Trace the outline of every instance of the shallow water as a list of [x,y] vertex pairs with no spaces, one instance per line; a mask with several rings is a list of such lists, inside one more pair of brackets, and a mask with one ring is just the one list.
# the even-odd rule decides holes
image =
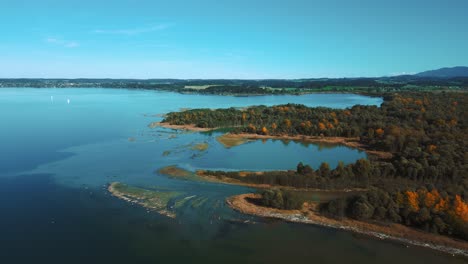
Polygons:
[[[0,155],[0,235],[0,257],[8,263],[14,263],[46,260],[50,263],[111,261],[115,263],[142,262],[232,262],[304,262],[335,263],[339,261],[392,263],[397,262],[457,263],[463,260],[428,250],[403,246],[318,227],[264,220],[239,214],[225,206],[224,199],[228,196],[252,190],[237,186],[172,179],[154,172],[161,167],[175,164],[187,169],[262,170],[294,169],[299,160],[316,168],[323,161],[335,167],[339,160],[349,163],[366,156],[364,152],[340,146],[304,145],[296,142],[268,141],[257,141],[229,149],[225,148],[214,139],[219,134],[183,133],[161,128],[148,129],[149,122],[161,120],[160,114],[185,108],[207,107],[212,108],[292,103],[339,108],[349,107],[356,104],[379,105],[382,99],[348,94],[327,94],[296,96],[267,96],[245,97],[186,95],[176,93],[117,89],[19,89],[1,88],[0,93]],[[153,213],[110,196],[106,190],[107,183],[115,181],[151,188],[155,186],[183,193],[172,205],[187,198],[185,203],[178,203],[176,220]],[[206,151],[192,150],[191,145],[205,142],[210,145]],[[247,220],[257,224],[244,224]]]

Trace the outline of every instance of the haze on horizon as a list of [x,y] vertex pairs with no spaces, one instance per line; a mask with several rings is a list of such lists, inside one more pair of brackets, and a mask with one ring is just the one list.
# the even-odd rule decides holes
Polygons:
[[0,8],[3,12],[0,21],[2,36],[0,43],[0,78],[192,78],[207,79],[212,78],[243,79],[382,76],[412,73],[444,67],[466,65],[468,61],[468,34],[465,27],[468,23],[468,1],[460,0],[435,1],[428,0],[398,1],[363,0],[357,4],[350,1],[327,0],[307,1],[292,0],[288,1],[242,0],[226,2],[209,0],[191,1],[118,1],[0,0]]

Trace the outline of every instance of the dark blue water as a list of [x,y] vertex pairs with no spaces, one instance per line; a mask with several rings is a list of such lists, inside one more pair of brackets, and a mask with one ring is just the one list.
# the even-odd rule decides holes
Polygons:
[[[347,261],[353,263],[450,263],[456,263],[464,261],[429,250],[403,246],[318,227],[265,220],[236,213],[223,204],[227,196],[250,191],[246,188],[228,185],[170,179],[154,172],[160,168],[172,164],[191,169],[293,169],[299,160],[316,166],[325,160],[333,166],[340,160],[351,162],[366,155],[362,152],[344,147],[325,148],[315,145],[306,146],[292,142],[286,145],[280,141],[254,142],[227,150],[214,140],[216,135],[176,133],[166,129],[149,129],[148,123],[162,119],[156,115],[185,108],[208,107],[213,108],[264,104],[268,105],[291,102],[342,108],[357,104],[380,104],[382,99],[351,95],[331,95],[235,97],[184,95],[172,93],[102,89],[0,89],[0,213],[0,263],[185,263],[284,263],[335,263]],[[110,196],[106,190],[107,183],[117,181],[142,187],[157,187],[180,192],[182,197],[194,197],[177,209],[177,218],[171,219]],[[189,146],[207,141],[209,148],[204,152],[193,150]],[[245,224],[246,219],[257,224]],[[164,151],[169,151],[170,155],[162,155]]]

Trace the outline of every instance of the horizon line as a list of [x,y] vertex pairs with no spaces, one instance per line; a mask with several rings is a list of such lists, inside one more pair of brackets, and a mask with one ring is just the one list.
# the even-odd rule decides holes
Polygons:
[[[416,72],[403,72],[392,74],[383,75],[377,76],[363,76],[351,77],[347,76],[337,77],[311,77],[289,78],[273,77],[275,78],[194,78],[172,77],[165,77],[143,78],[138,78],[124,77],[120,78],[106,77],[69,77],[71,78],[63,77],[0,77],[1,80],[7,79],[12,80],[17,79],[56,80],[121,80],[161,80],[165,79],[174,80],[258,80],[298,80],[321,79],[361,79],[384,78],[401,77],[408,76],[412,76],[417,77],[417,75],[424,72],[428,72],[437,70],[459,68],[468,68],[468,66],[454,66],[450,67],[444,67]],[[453,76],[449,78],[454,78],[457,76]],[[458,77],[464,77],[463,75]],[[441,78],[447,78],[446,76]]]

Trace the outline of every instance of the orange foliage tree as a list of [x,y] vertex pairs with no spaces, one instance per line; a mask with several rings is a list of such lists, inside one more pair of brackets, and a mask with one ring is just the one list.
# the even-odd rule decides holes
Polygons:
[[430,192],[425,193],[424,203],[427,208],[433,208],[436,203],[436,202],[440,200],[440,196],[437,190],[435,189],[434,189]]
[[456,195],[455,197],[453,209],[454,209],[454,214],[460,219],[464,222],[468,222],[468,204],[463,201],[460,196],[461,195]]
[[411,191],[406,191],[406,200],[411,210],[415,212],[419,211],[419,197],[417,192]]
[[384,130],[381,128],[379,128],[375,130],[376,135],[380,137],[381,136],[384,134]]
[[273,123],[271,127],[272,127],[273,130],[276,130],[277,128],[277,127],[276,123]]
[[318,126],[320,130],[325,130],[326,128],[325,124],[321,122],[319,122]]
[[448,199],[440,198],[440,199],[437,203],[436,205],[435,203],[434,209],[436,212],[440,212],[445,211],[448,209]]
[[249,124],[248,128],[250,132],[256,133],[254,132],[256,132],[256,128],[253,124]]

